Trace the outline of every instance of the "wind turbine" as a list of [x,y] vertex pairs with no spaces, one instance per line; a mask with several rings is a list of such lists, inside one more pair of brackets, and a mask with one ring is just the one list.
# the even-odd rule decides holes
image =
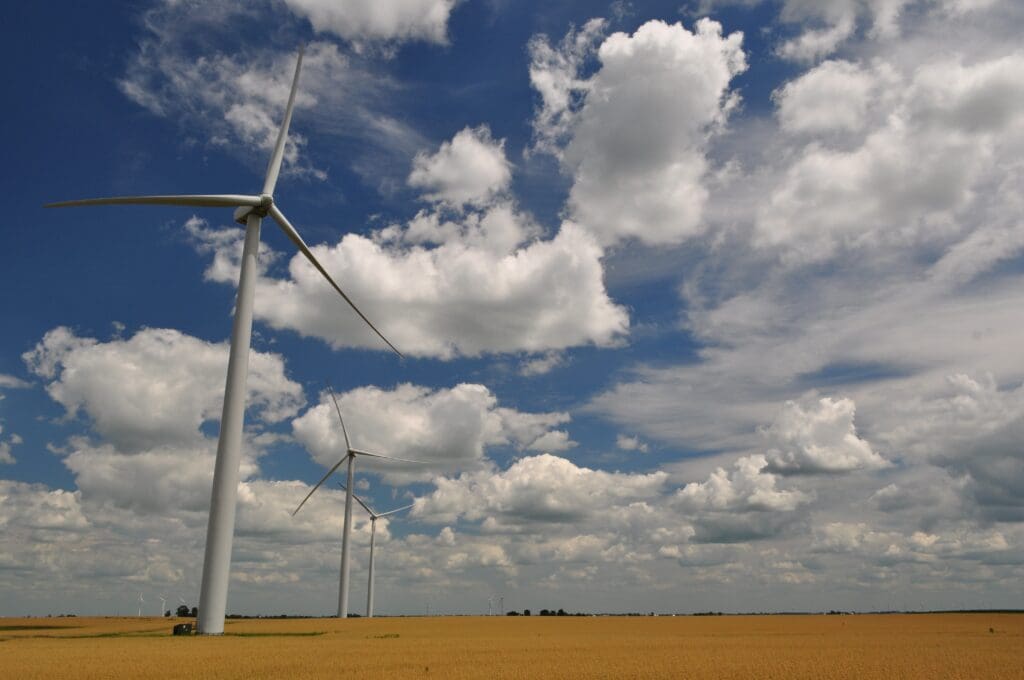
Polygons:
[[317,490],[343,463],[348,462],[347,472],[346,497],[343,532],[343,538],[339,595],[338,618],[347,618],[348,606],[349,574],[349,546],[351,530],[351,521],[353,493],[348,490],[353,488],[354,465],[356,456],[365,456],[403,462],[418,463],[422,462],[374,453],[352,448],[336,397],[332,388],[328,386],[342,429],[345,441],[346,453],[317,483],[292,513],[292,517],[296,515],[306,502]]
[[163,616],[166,611],[166,604],[167,598],[163,595],[156,596],[161,600],[161,605],[160,616]]
[[199,605],[198,633],[215,635],[223,633],[229,578],[246,395],[246,383],[252,324],[259,238],[262,218],[270,216],[299,250],[359,316],[400,357],[400,352],[369,320],[333,280],[276,204],[273,195],[281,167],[289,125],[292,115],[303,54],[300,49],[284,118],[267,169],[262,192],[258,195],[219,194],[215,195],[172,195],[99,198],[50,203],[46,207],[137,204],[235,208],[234,219],[246,228],[232,332],[222,416],[212,490]]
[[[353,492],[351,496],[370,514],[371,528],[369,566],[367,604],[367,609],[366,618],[373,618],[374,600],[374,553],[376,521],[381,518],[395,514],[413,507],[412,503],[387,512],[381,513],[377,513]],[[348,493],[348,489],[343,485],[339,485],[343,489]]]
[[138,616],[141,617],[142,615],[142,605],[146,602],[143,598],[143,593],[140,592],[138,600],[139,604]]

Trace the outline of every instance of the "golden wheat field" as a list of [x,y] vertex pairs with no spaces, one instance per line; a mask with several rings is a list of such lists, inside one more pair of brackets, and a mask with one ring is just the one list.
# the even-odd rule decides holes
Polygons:
[[469,617],[268,620],[229,620],[223,637],[171,637],[170,630],[176,619],[135,618],[0,619],[0,676],[13,679],[112,678],[315,678],[338,677],[377,678],[764,678],[768,679],[819,678],[1024,678],[1024,614],[936,614],[930,615],[659,617]]

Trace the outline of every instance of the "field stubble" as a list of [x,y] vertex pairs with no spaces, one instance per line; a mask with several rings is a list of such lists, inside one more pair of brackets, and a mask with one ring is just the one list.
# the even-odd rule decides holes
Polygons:
[[927,615],[663,617],[469,617],[264,620],[228,620],[225,637],[171,637],[170,628],[178,619],[136,618],[0,619],[0,674],[9,678],[284,678],[354,677],[363,678],[427,677],[448,678],[763,678],[768,679],[839,678],[1024,678],[1024,614],[941,614]]

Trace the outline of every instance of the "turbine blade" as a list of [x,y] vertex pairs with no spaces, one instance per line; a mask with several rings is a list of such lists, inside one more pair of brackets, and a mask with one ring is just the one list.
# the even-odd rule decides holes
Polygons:
[[410,504],[405,506],[377,515],[378,518],[388,516],[402,511],[411,508],[415,504]]
[[[357,494],[353,493],[353,497],[373,518],[378,516]],[[347,492],[347,487],[343,484],[339,482],[339,487]]]
[[348,458],[350,454],[346,454],[323,476],[292,513],[294,517],[297,513],[306,502],[315,492]]
[[339,420],[341,424],[346,445],[346,452],[351,450],[350,442],[341,412],[334,392],[331,386],[328,385],[329,392],[334,403]]
[[285,114],[267,170],[263,193],[269,195],[273,194],[279,174],[288,132],[292,115],[304,50],[304,48],[300,48]]
[[384,336],[341,289],[330,276],[312,253],[299,234],[276,205],[271,205],[268,214],[274,219],[289,238],[318,271],[324,276],[331,285],[364,321],[400,358],[404,355]]
[[99,205],[171,205],[201,207],[231,207],[248,206],[259,207],[262,199],[258,196],[225,194],[223,195],[179,195],[133,196],[83,199],[50,203],[43,205],[48,208]]
[[350,449],[350,452],[358,455],[403,462],[419,464],[430,464],[426,461],[414,460],[387,455],[374,453],[356,449]]

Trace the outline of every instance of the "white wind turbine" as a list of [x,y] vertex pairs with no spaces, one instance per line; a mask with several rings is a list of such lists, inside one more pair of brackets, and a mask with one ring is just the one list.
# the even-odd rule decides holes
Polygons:
[[[367,609],[366,618],[372,618],[374,609],[374,554],[376,522],[380,518],[389,516],[413,507],[413,503],[382,513],[377,513],[354,492],[350,495],[370,514],[371,526],[367,603]],[[347,488],[343,485],[339,485],[343,489],[348,493]]]
[[368,319],[334,281],[275,203],[273,194],[279,174],[293,110],[303,54],[300,49],[284,117],[267,170],[262,192],[258,195],[169,195],[102,198],[51,203],[46,207],[137,204],[235,208],[234,219],[246,227],[231,340],[223,408],[211,498],[199,605],[198,630],[200,634],[223,634],[226,607],[246,397],[246,382],[251,335],[259,240],[262,218],[270,216],[298,249],[352,308],[389,347],[401,356],[400,352]]
[[341,425],[346,447],[346,453],[317,483],[292,513],[293,517],[316,491],[343,463],[348,462],[347,471],[346,498],[344,520],[338,614],[338,618],[347,618],[348,606],[349,574],[349,548],[351,529],[352,502],[354,494],[347,490],[353,488],[354,465],[356,456],[363,456],[410,463],[419,463],[423,462],[374,453],[352,448],[347,433],[338,403],[333,390],[328,386]]
[[142,607],[145,602],[143,598],[143,593],[140,592],[139,595],[138,599],[139,605],[138,616],[141,617],[142,615]]
[[166,604],[167,598],[163,595],[159,595],[157,596],[161,603],[161,609],[159,613],[160,616],[163,616],[166,611]]

